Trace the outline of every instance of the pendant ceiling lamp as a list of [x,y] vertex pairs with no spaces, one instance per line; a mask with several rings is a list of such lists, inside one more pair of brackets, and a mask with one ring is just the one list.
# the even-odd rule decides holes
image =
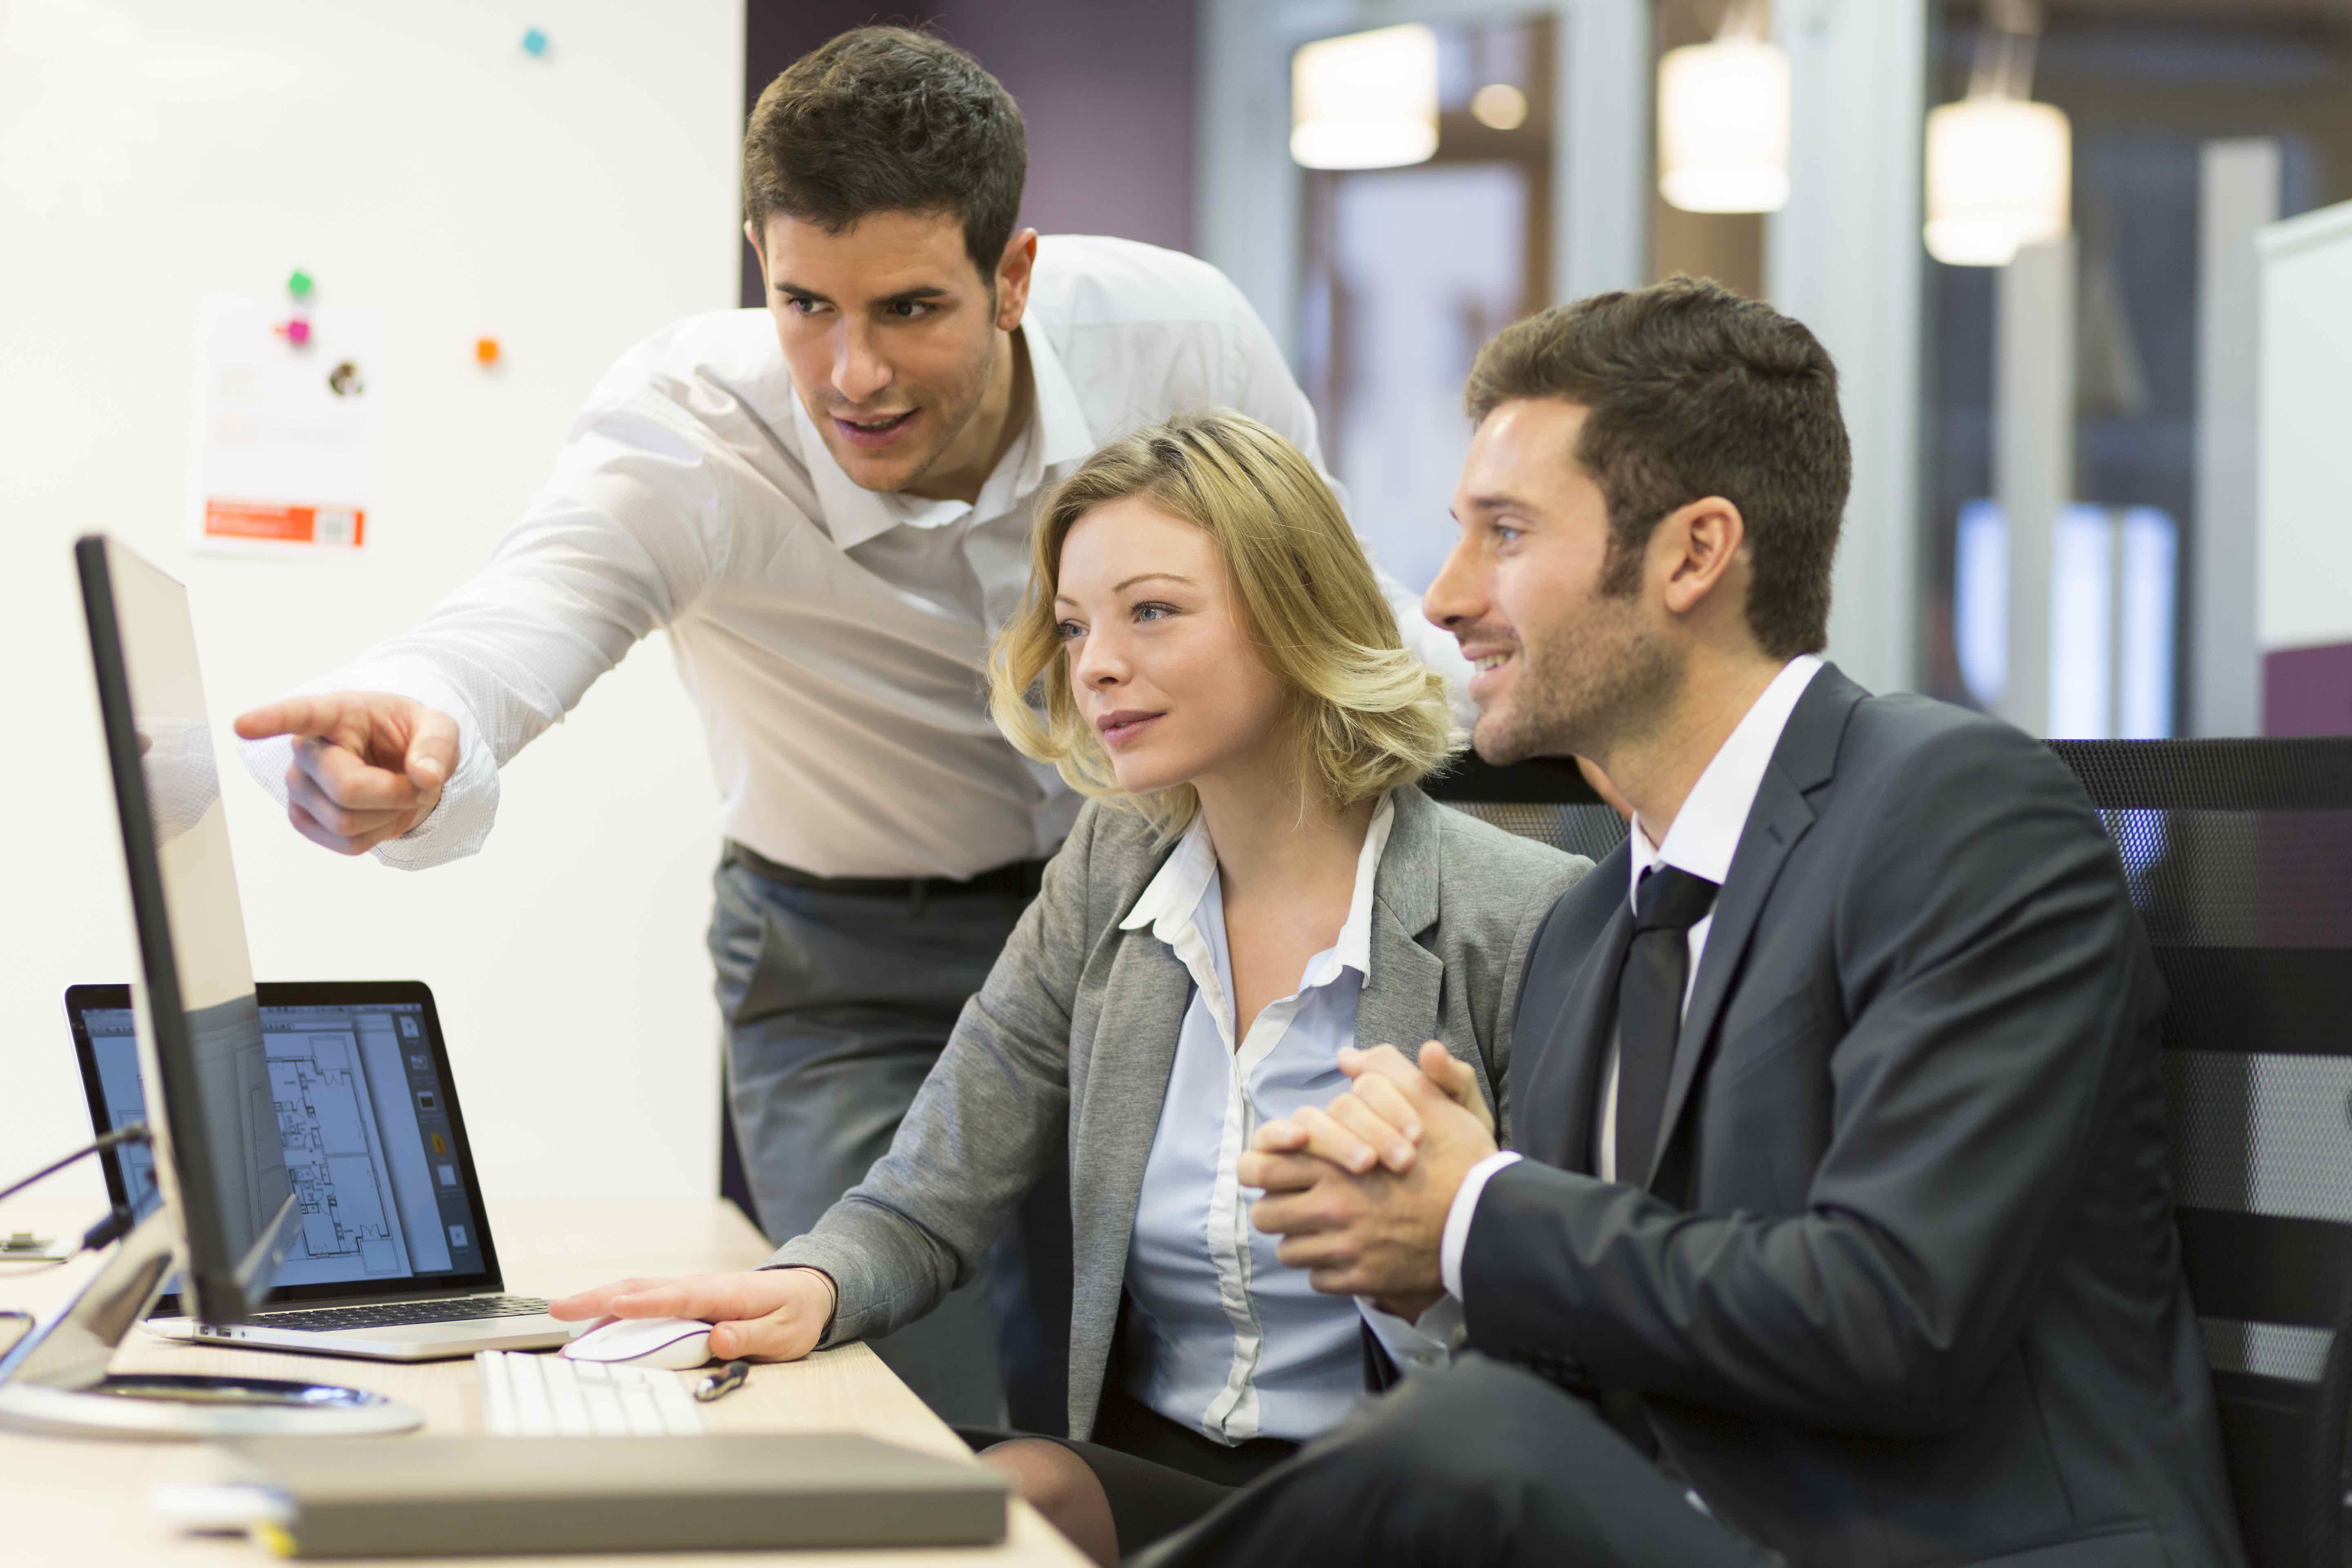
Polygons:
[[1293,57],[1291,153],[1297,164],[1313,169],[1371,169],[1419,163],[1433,155],[1438,141],[1438,47],[1435,33],[1424,25],[1402,25],[1319,40],[1301,47]]
[[2071,223],[2071,129],[2066,115],[2053,106],[2030,101],[2031,79],[2041,19],[2033,0],[2011,0],[1989,7],[1967,98],[1932,110],[1927,122],[1927,247],[1936,259],[1950,266],[2007,266],[2021,247],[2056,238],[2067,233]]
[[1669,50],[1660,61],[1658,82],[1658,160],[1661,195],[1677,209],[1701,213],[1761,213],[1780,210],[1788,201],[1790,107],[1790,68],[1786,54],[1765,37],[1761,0],[1733,0],[1713,41]]

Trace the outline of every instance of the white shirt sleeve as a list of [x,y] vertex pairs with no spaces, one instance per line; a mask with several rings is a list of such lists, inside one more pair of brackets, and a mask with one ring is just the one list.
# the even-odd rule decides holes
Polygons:
[[[1296,381],[1270,333],[1244,299],[1234,289],[1233,338],[1230,353],[1231,405],[1276,431],[1300,448],[1329,486],[1344,513],[1350,506],[1345,488],[1328,472],[1321,453],[1314,407]],[[1381,590],[1396,619],[1403,643],[1446,681],[1450,704],[1457,721],[1465,731],[1475,724],[1476,712],[1465,691],[1472,671],[1454,637],[1432,625],[1421,612],[1419,597],[1390,574],[1360,535]]]
[[1517,1153],[1503,1150],[1480,1161],[1468,1171],[1450,1206],[1441,1237],[1441,1277],[1449,1298],[1458,1302],[1463,1297],[1463,1258],[1476,1205],[1487,1182],[1496,1173],[1522,1157]]
[[[434,814],[419,827],[373,851],[387,865],[417,869],[478,851],[496,816],[499,768],[563,714],[642,637],[681,614],[722,570],[728,543],[724,457],[648,396],[593,407],[577,422],[551,478],[485,567],[412,628],[296,691],[372,690],[404,695],[451,715],[460,732],[459,762]],[[242,745],[247,769],[282,806],[291,743],[283,737]]]
[[1410,1321],[1380,1310],[1370,1298],[1356,1298],[1363,1318],[1398,1368],[1408,1374],[1445,1367],[1466,1339],[1466,1326],[1461,1302],[1450,1293],[1434,1301],[1418,1319]]

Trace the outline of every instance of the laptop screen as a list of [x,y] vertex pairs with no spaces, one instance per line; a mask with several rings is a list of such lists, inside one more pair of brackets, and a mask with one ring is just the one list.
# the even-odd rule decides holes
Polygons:
[[[495,1268],[429,995],[416,984],[262,985],[257,989],[271,1098],[300,1215],[299,1235],[276,1276],[272,1301],[357,1299],[495,1286]],[[129,999],[120,987],[78,986],[68,995],[94,1118],[102,1132],[143,1118],[144,1100]],[[110,1150],[110,1186],[142,1216],[157,1203],[152,1152],[142,1145]]]

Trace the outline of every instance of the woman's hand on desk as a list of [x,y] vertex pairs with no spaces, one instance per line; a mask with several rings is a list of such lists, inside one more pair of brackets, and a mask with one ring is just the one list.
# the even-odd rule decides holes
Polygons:
[[799,1360],[813,1350],[831,1321],[835,1302],[835,1288],[829,1275],[810,1268],[789,1268],[744,1272],[708,1274],[670,1279],[633,1278],[554,1300],[548,1310],[559,1320],[668,1318],[695,1320],[712,1324],[708,1349],[714,1359]]

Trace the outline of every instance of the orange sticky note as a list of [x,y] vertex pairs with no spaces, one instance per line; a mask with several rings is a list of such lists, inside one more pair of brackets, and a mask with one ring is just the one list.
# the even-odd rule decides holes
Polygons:
[[495,364],[500,357],[500,345],[496,338],[483,337],[477,340],[475,351],[478,363],[486,366]]

